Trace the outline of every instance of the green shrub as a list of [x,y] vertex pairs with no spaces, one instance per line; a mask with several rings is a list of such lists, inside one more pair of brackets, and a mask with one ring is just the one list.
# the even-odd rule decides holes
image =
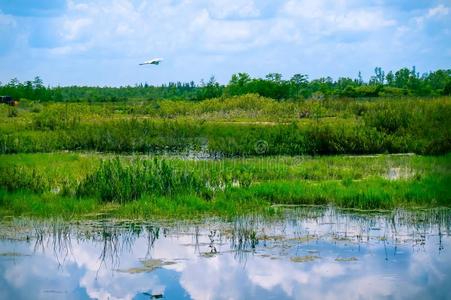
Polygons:
[[13,107],[9,109],[8,113],[8,117],[12,118],[17,117],[18,117],[19,113],[17,109],[14,107]]
[[37,130],[53,130],[75,128],[80,122],[80,118],[77,114],[73,112],[69,112],[61,107],[60,109],[47,109],[37,114],[32,116],[32,129]]

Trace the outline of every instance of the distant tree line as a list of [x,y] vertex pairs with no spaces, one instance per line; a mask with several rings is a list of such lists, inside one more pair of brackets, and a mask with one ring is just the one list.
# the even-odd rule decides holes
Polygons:
[[111,101],[125,101],[133,98],[150,100],[157,99],[188,100],[195,101],[226,96],[231,96],[255,93],[262,96],[279,100],[331,97],[343,97],[360,98],[388,96],[392,97],[403,96],[430,96],[451,95],[451,69],[441,70],[421,74],[413,67],[412,69],[404,68],[386,73],[378,66],[368,81],[363,80],[360,71],[357,78],[341,77],[334,81],[331,77],[324,77],[310,81],[308,76],[303,74],[296,74],[288,80],[282,79],[282,75],[277,73],[270,73],[264,78],[253,78],[247,73],[234,74],[226,86],[218,83],[213,76],[208,82],[201,81],[198,85],[192,81],[188,83],[172,83],[155,86],[141,83],[134,86],[108,87],[92,87],[86,86],[46,87],[39,76],[32,81],[19,82],[16,78],[5,84],[0,83],[0,95],[9,95],[16,99],[26,98],[31,100],[50,101],[86,101],[90,102]]

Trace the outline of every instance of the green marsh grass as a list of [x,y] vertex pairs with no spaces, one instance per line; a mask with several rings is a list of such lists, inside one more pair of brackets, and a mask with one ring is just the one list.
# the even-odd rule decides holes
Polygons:
[[[164,156],[121,156],[90,153],[53,153],[47,154],[0,155],[0,171],[1,200],[0,209],[3,213],[48,215],[61,213],[81,215],[112,208],[112,213],[122,217],[165,215],[169,216],[228,215],[250,211],[268,211],[272,205],[282,204],[299,205],[333,205],[344,208],[367,209],[391,209],[399,207],[424,207],[451,206],[449,188],[451,181],[451,155],[435,156],[401,155],[298,157],[277,156],[198,161]],[[390,178],[390,170],[398,170],[398,177]]]
[[[429,98],[387,98],[374,100],[344,99],[290,101],[277,101],[251,94],[237,97],[221,98],[197,102],[172,101],[116,103],[100,103],[89,105],[85,103],[44,103],[37,112],[32,104],[18,108],[19,114],[14,118],[8,118],[6,106],[0,106],[0,153],[49,152],[64,150],[79,150],[123,153],[153,153],[157,151],[178,151],[190,148],[201,149],[231,157],[238,155],[243,156],[299,155],[304,154],[359,154],[390,153],[445,154],[451,150],[451,97]],[[264,152],[255,151],[255,143],[263,140],[269,145]]]
[[76,194],[80,196],[94,196],[106,202],[116,201],[122,203],[138,199],[144,194],[155,195],[165,195],[170,196],[174,194],[187,193],[202,193],[202,189],[205,189],[205,184],[191,172],[187,170],[176,170],[164,160],[160,160],[156,158],[147,160],[135,159],[128,163],[124,163],[117,157],[113,159],[101,161],[100,165],[96,171],[89,175],[78,185]]

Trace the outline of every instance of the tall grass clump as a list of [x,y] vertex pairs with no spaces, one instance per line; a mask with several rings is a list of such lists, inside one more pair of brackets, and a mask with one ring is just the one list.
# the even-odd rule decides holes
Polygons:
[[76,128],[80,121],[80,117],[77,113],[72,111],[69,113],[67,109],[66,109],[60,105],[53,108],[49,108],[36,114],[32,116],[31,128],[34,130],[50,130],[67,129]]
[[41,172],[36,169],[32,168],[28,168],[20,166],[15,166],[11,168],[0,167],[0,187],[5,189],[8,191],[14,191],[24,189],[39,193],[51,190],[51,184],[50,179]]
[[118,158],[102,161],[98,169],[92,174],[87,176],[78,186],[77,191],[77,196],[94,196],[106,202],[118,202],[123,203],[140,198],[144,194],[163,196],[170,196],[181,193],[201,193],[205,186],[193,173],[186,170],[177,170],[172,167],[164,160],[152,159],[154,160],[136,160],[128,164],[123,162]]

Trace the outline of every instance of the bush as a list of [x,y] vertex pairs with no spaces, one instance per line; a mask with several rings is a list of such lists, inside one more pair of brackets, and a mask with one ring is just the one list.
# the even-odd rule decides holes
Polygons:
[[403,105],[383,103],[375,106],[373,110],[367,112],[364,116],[365,123],[369,126],[377,128],[377,130],[390,134],[394,133],[403,128],[407,128],[412,120],[413,119],[411,107]]
[[444,90],[443,88],[443,92],[442,94],[446,96],[451,96],[451,80],[447,80],[449,81],[445,84]]
[[34,113],[39,113],[43,110],[43,106],[41,104],[37,103],[33,103],[31,107],[30,111]]
[[392,97],[396,97],[407,96],[408,94],[408,90],[406,89],[398,88],[396,87],[384,86],[380,92],[379,93],[380,96],[384,97],[388,97],[388,96]]
[[18,117],[19,114],[17,109],[14,107],[13,107],[9,109],[8,113],[8,117],[12,118],[14,117]]
[[77,114],[73,112],[69,112],[61,107],[62,108],[47,109],[37,114],[32,117],[32,129],[37,130],[53,130],[75,128],[80,122],[80,118]]

